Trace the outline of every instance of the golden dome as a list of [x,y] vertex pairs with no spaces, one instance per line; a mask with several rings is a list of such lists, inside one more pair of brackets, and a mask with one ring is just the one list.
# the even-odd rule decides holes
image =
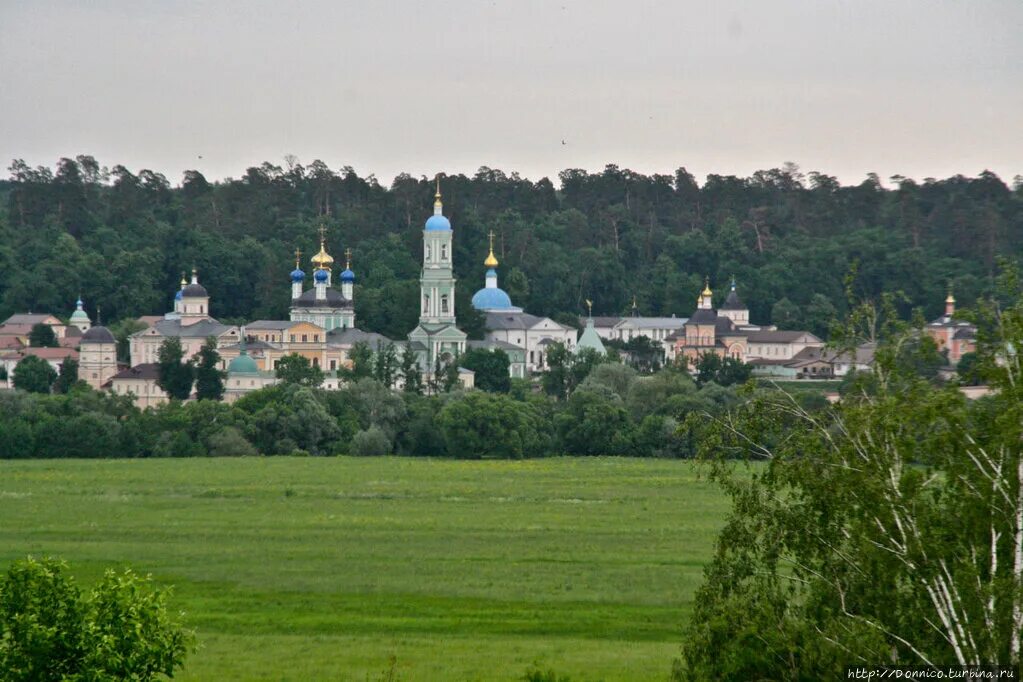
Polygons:
[[712,296],[712,292],[709,286],[709,278],[705,278],[705,287],[701,295],[704,297],[708,297]]
[[322,224],[319,231],[320,235],[320,251],[311,258],[311,262],[319,269],[330,269],[329,267],[335,260],[325,251],[325,239],[326,229]]
[[497,267],[499,263],[495,256],[493,249],[494,233],[491,229],[489,233],[489,254],[484,263],[485,267],[492,268]]

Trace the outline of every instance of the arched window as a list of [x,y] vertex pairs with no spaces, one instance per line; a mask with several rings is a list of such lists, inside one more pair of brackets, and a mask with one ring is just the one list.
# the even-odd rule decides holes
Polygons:
[[447,245],[445,244],[441,246],[441,260],[446,262],[447,258]]
[[445,314],[449,312],[448,307],[448,296],[445,294],[441,296],[441,312]]
[[429,294],[424,294],[423,299],[423,313],[429,313],[430,305],[430,299]]
[[431,256],[431,250],[429,245],[425,245],[425,260],[429,260]]

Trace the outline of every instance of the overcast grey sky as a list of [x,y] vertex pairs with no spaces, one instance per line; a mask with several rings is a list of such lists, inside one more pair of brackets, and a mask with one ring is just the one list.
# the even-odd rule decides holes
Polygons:
[[288,2],[63,2],[0,0],[0,160],[52,165],[61,156],[91,153],[103,164],[159,170],[177,185],[184,169],[197,168],[211,179],[241,175],[249,165],[294,154],[305,164],[319,157],[335,169],[347,164],[388,184],[396,173],[473,172],[482,164],[535,179],[569,167],[599,170],[608,162],[643,172],[671,172],[683,164],[701,180],[709,173],[745,174],[791,161],[857,183],[868,172],[921,178],[994,170],[1008,182],[1023,171],[1023,3],[1018,0],[904,1],[599,2],[595,0]]

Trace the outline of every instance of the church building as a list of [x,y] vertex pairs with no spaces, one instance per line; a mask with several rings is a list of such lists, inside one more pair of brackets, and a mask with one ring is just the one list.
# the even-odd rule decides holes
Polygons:
[[423,265],[421,277],[420,315],[419,324],[408,335],[409,347],[416,355],[424,375],[431,375],[437,367],[452,361],[465,351],[467,335],[457,327],[455,312],[455,278],[453,274],[453,234],[450,222],[444,215],[438,177],[433,215],[426,221],[423,232]]
[[345,329],[355,327],[354,300],[353,292],[355,276],[350,266],[350,248],[346,252],[347,260],[345,270],[340,273],[340,291],[332,287],[332,267],[334,260],[325,249],[326,228],[320,227],[320,251],[310,259],[313,266],[313,288],[304,291],[305,272],[300,268],[300,252],[296,251],[295,270],[291,272],[292,296],[290,319],[294,322],[302,321],[312,323],[328,331],[340,328]]

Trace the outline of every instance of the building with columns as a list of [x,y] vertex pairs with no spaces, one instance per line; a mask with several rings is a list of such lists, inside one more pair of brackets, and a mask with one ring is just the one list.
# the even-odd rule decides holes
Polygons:
[[431,375],[437,366],[450,362],[465,351],[467,335],[457,327],[455,311],[455,278],[453,274],[453,234],[450,222],[443,214],[443,207],[438,177],[433,214],[426,222],[423,231],[423,264],[421,276],[420,316],[419,323],[408,335],[409,347],[416,355],[424,375]]

